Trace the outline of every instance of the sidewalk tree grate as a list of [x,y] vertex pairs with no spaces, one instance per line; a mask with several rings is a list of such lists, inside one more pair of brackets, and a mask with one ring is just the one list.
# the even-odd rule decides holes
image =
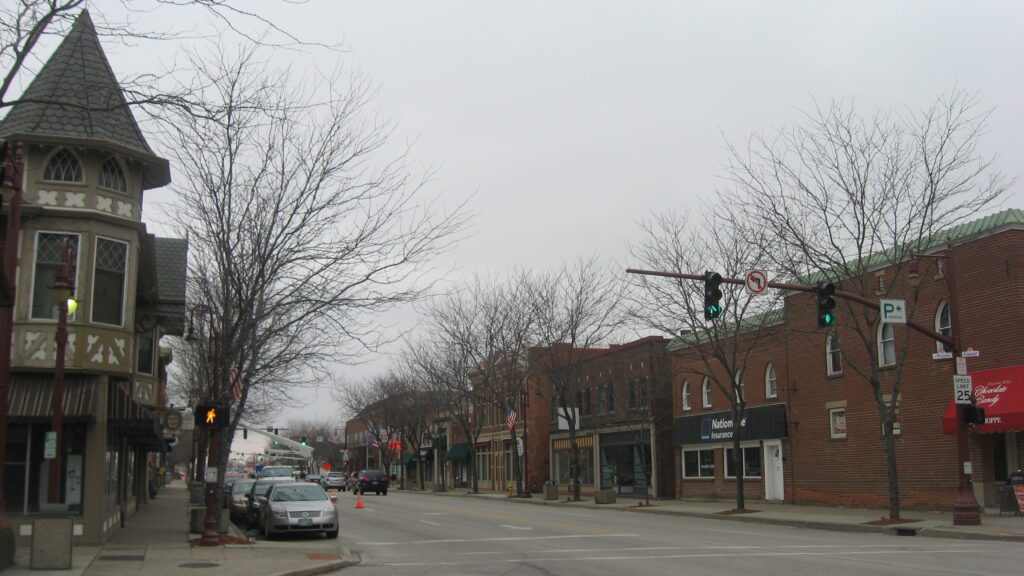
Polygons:
[[307,557],[311,560],[341,560],[342,558],[339,554],[325,553],[309,553]]
[[220,564],[213,562],[188,562],[180,564],[179,563],[179,567],[186,568],[210,568],[219,567]]
[[145,557],[144,555],[103,555],[98,557],[99,560],[108,561],[144,561]]

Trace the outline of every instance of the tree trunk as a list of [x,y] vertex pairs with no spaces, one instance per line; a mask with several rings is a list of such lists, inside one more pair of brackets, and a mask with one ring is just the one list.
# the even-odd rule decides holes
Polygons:
[[578,447],[577,438],[576,438],[574,422],[570,422],[570,429],[571,471],[571,475],[573,484],[572,489],[572,497],[574,501],[581,501],[580,469]]
[[741,406],[734,406],[732,427],[733,437],[733,463],[736,487],[736,510],[740,511],[745,510],[744,474],[740,444],[741,416],[743,411]]
[[[893,431],[893,415],[890,411],[889,407],[882,397],[880,382],[873,378],[872,385],[881,420],[883,424],[883,442],[886,460],[889,508],[890,519],[899,519],[901,515],[901,510],[896,453]],[[892,402],[897,402],[894,394]]]
[[476,453],[474,442],[470,444],[469,459],[470,463],[468,467],[469,469],[471,484],[471,493],[475,494],[479,493],[477,480],[476,461],[475,457]]

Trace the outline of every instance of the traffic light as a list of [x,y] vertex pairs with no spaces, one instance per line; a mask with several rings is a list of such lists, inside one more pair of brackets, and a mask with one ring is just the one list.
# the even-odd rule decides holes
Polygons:
[[817,302],[817,321],[818,327],[826,327],[835,323],[836,317],[833,311],[836,304],[834,297],[835,289],[835,284],[828,282],[818,282],[815,290]]
[[303,436],[301,439],[301,444],[304,446],[308,445],[307,444],[307,437]]
[[717,273],[706,271],[704,277],[704,314],[705,320],[712,320],[718,317],[722,311],[722,307],[720,303],[723,294],[719,287],[722,281],[721,275]]
[[273,442],[274,446],[276,447],[280,445],[280,444],[279,440],[275,439]]
[[225,406],[221,406],[212,404],[202,404],[194,406],[194,420],[196,427],[217,428],[227,427],[229,420],[229,408]]
[[962,416],[964,424],[970,426],[975,426],[985,424],[985,414],[984,409],[973,404],[964,406]]
[[243,428],[243,439],[247,439],[248,437],[248,432],[247,428]]

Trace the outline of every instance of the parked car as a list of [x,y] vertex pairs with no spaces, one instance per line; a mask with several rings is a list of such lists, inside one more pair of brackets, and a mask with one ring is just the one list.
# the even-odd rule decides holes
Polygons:
[[242,478],[234,482],[228,502],[229,515],[232,521],[244,519],[247,512],[247,496],[249,491],[256,480],[252,479]]
[[324,479],[319,475],[313,474],[309,474],[305,476],[304,480],[309,483],[313,483],[317,484],[322,485]]
[[285,477],[283,478],[293,479],[294,469],[290,466],[265,466],[259,473],[259,478]]
[[334,499],[328,496],[322,487],[315,484],[299,482],[274,483],[266,495],[260,497],[260,533],[270,538],[281,533],[308,532],[324,532],[329,539],[337,538],[340,525]]
[[226,508],[232,492],[232,486],[237,480],[241,478],[241,474],[233,473],[227,473],[225,477],[223,488],[224,499],[223,500],[223,506]]
[[255,481],[247,494],[247,502],[245,520],[246,526],[250,528],[258,525],[259,519],[260,497],[264,497],[272,486],[277,483],[290,482],[294,482],[290,476],[284,477],[278,477],[262,478]]
[[359,494],[366,494],[367,491],[372,491],[377,495],[387,495],[389,483],[389,477],[385,472],[378,470],[363,470],[358,473],[357,486]]
[[338,489],[342,491],[346,491],[347,485],[345,474],[341,472],[329,472],[323,479],[322,485],[326,489]]

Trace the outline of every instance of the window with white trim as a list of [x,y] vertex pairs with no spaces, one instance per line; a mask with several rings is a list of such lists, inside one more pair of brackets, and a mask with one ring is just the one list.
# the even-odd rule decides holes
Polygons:
[[98,183],[101,187],[124,193],[127,191],[126,179],[120,163],[113,157],[108,157],[101,168]]
[[691,393],[688,380],[683,383],[681,390],[682,404],[682,410],[687,411],[692,410],[691,399]]
[[[746,447],[741,447],[740,454],[744,478],[760,478],[762,475],[762,459],[760,446],[750,446]],[[733,459],[733,448],[726,448],[725,453],[725,474],[726,478],[735,478],[735,471]]]
[[43,180],[54,182],[67,182],[80,183],[84,182],[84,175],[81,163],[76,156],[71,153],[65,148],[60,148],[48,161],[43,170]]
[[697,450],[683,450],[683,474],[684,478],[714,478],[715,474],[714,457],[714,449],[701,449]]
[[125,284],[127,272],[128,250],[128,243],[116,240],[99,237],[96,240],[96,253],[93,285],[92,322],[116,326],[121,326],[123,322],[125,293]]
[[[952,336],[950,309],[948,302],[943,301],[939,305],[936,311],[935,318],[935,330],[940,334],[948,337]],[[938,352],[949,351],[949,347],[941,342],[936,342],[936,347]]]
[[775,369],[772,363],[769,362],[765,370],[765,398],[776,398],[778,394],[777,385],[777,381]]
[[841,341],[837,333],[832,332],[827,335],[826,346],[827,373],[829,376],[838,375],[842,373],[842,362]]
[[885,323],[880,325],[878,332],[878,358],[879,366],[890,366],[896,364],[895,335],[894,326],[890,323]]
[[845,439],[847,436],[846,407],[839,407],[828,409],[830,434],[830,439]]
[[706,375],[703,380],[701,390],[703,407],[708,408],[712,407],[711,392],[711,387],[709,379]]
[[63,241],[66,240],[71,252],[69,279],[75,281],[77,274],[79,235],[51,232],[38,232],[36,236],[35,259],[35,265],[32,289],[31,318],[36,319],[49,319],[56,320],[58,316],[58,302],[54,299],[52,289],[55,282],[59,265],[62,257]]

